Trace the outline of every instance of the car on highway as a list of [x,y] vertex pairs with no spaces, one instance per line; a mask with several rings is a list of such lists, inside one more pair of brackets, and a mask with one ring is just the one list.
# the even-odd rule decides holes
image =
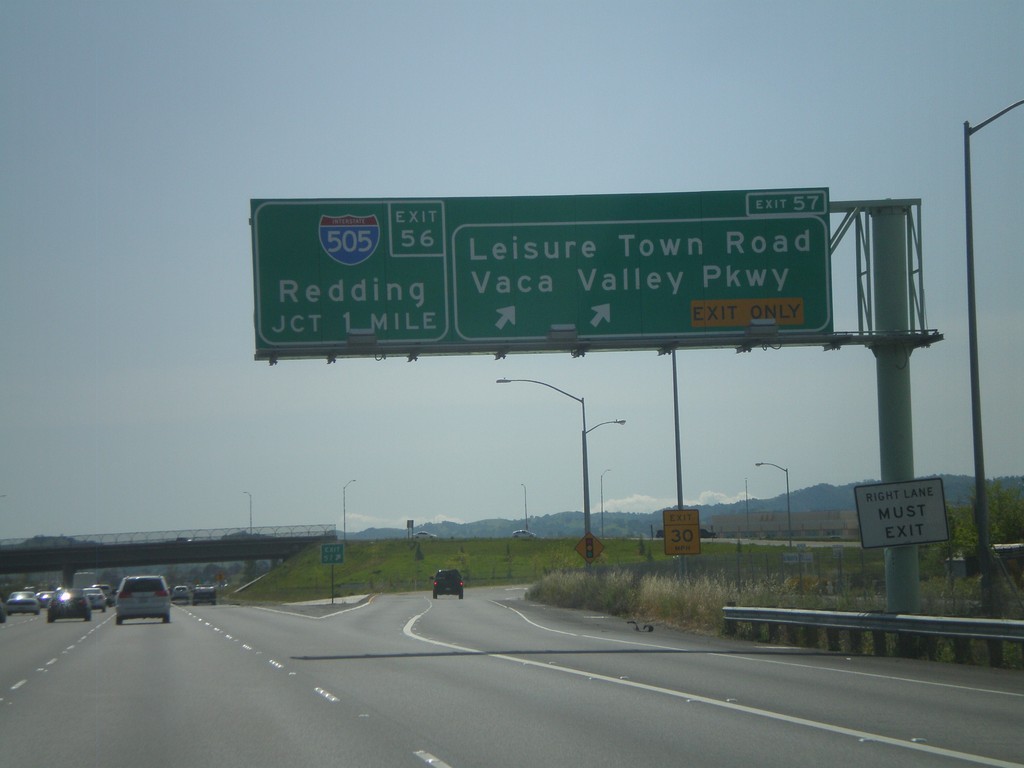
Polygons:
[[512,536],[515,538],[529,539],[537,537],[535,533],[525,529],[521,529],[513,532]]
[[86,621],[92,621],[92,611],[89,599],[82,589],[72,588],[64,590],[58,590],[49,605],[47,612],[47,622],[51,623],[59,619],[77,618]]
[[187,605],[192,602],[192,590],[186,585],[175,585],[171,591],[170,600],[172,604],[182,603]]
[[436,535],[427,531],[421,531],[414,532],[413,537],[415,539],[434,539],[438,537]]
[[460,599],[464,599],[464,582],[458,569],[441,569],[436,572],[433,581],[433,598],[436,600],[439,594],[448,595],[457,595]]
[[41,610],[48,609],[50,603],[56,592],[52,590],[44,590],[36,593],[36,596],[39,601]]
[[115,605],[116,601],[113,587],[108,584],[98,583],[91,585],[93,588],[97,588],[101,590],[105,597],[107,606],[112,607]]
[[106,596],[100,588],[96,587],[87,587],[82,590],[86,595],[89,600],[91,609],[105,613],[107,608],[107,601]]
[[165,623],[169,623],[171,609],[170,594],[164,577],[160,575],[136,575],[124,577],[118,589],[116,607],[116,624],[121,625],[126,619],[159,618]]
[[217,598],[216,595],[216,587],[209,585],[198,585],[192,590],[191,604],[194,606],[202,603],[206,603],[212,605],[216,605]]
[[7,614],[11,615],[15,613],[30,613],[38,616],[41,610],[39,601],[35,593],[31,591],[21,590],[9,593],[5,605]]

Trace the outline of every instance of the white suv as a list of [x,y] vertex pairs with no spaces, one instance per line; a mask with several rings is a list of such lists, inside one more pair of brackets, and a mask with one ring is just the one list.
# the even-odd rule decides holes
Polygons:
[[165,579],[159,575],[145,575],[143,576],[128,576],[123,579],[117,591],[116,614],[116,622],[119,626],[125,619],[146,618],[160,618],[165,623],[170,623],[170,597]]

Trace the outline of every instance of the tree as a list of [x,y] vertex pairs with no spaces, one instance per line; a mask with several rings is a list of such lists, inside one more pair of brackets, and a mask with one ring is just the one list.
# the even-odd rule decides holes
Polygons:
[[[994,480],[987,484],[988,512],[990,540],[992,544],[999,544],[1024,542],[1024,498],[1019,484],[1008,485],[999,480]],[[961,555],[973,556],[977,553],[978,535],[973,514],[974,498],[969,504],[950,507],[947,514],[953,551]]]
[[1024,542],[1024,497],[1019,483],[1009,486],[997,479],[988,485],[987,492],[991,541],[995,544],[1015,543]]

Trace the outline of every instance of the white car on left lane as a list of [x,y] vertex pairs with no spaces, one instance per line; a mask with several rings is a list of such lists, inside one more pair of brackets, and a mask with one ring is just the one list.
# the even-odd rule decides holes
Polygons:
[[5,605],[7,614],[10,615],[16,613],[30,613],[39,616],[41,608],[39,600],[34,592],[30,591],[16,591],[9,594]]

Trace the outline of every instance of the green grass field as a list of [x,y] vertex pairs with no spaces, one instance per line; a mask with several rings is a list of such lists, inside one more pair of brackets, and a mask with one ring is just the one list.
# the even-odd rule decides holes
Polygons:
[[[441,568],[459,568],[468,587],[507,584],[534,584],[550,573],[586,568],[584,559],[575,551],[576,539],[535,539],[404,540],[350,541],[345,544],[345,563],[333,566],[334,596],[428,589],[433,572]],[[612,566],[659,569],[686,567],[696,573],[707,569],[741,578],[760,577],[751,570],[769,568],[781,557],[782,547],[765,545],[744,545],[740,553],[734,541],[703,542],[702,554],[686,558],[686,564],[665,555],[661,540],[607,539],[601,556],[594,563],[596,569]],[[319,545],[315,545],[272,569],[266,576],[231,597],[242,601],[267,602],[312,600],[331,597],[331,566],[321,564]],[[834,568],[830,549],[816,555],[821,563]],[[880,556],[857,566],[881,569]]]
[[[345,563],[333,566],[335,595],[426,589],[435,571],[442,568],[459,568],[468,587],[514,583],[533,583],[552,571],[585,567],[584,559],[575,551],[576,539],[485,539],[459,540],[413,540],[348,541],[345,546]],[[319,546],[312,547],[272,569],[266,576],[234,596],[244,601],[295,601],[331,597],[331,566],[321,564]],[[609,540],[599,560],[601,564],[633,564],[668,559],[659,548],[660,542],[629,540]]]

